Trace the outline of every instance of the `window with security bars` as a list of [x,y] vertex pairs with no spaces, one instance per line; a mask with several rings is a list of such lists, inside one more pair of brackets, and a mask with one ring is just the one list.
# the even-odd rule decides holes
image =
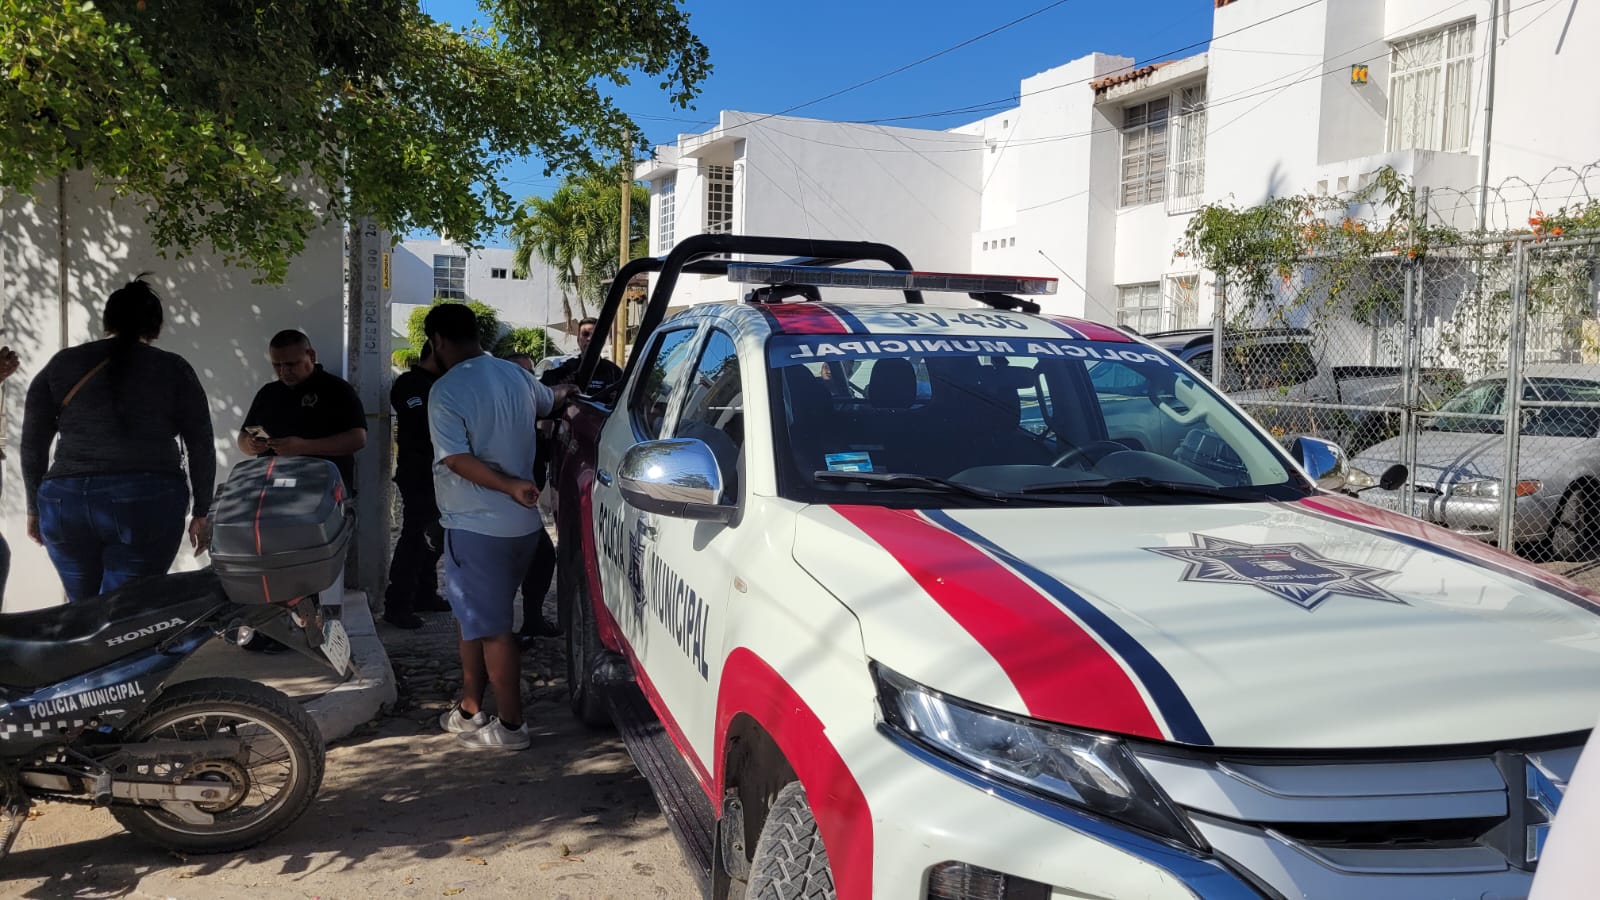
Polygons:
[[1158,202],[1164,198],[1168,157],[1168,130],[1171,98],[1165,97],[1125,108],[1122,138],[1122,160],[1120,205],[1126,207]]
[[466,260],[465,256],[447,255],[433,255],[433,277],[434,297],[441,298],[462,300],[466,299]]
[[1161,331],[1164,307],[1160,283],[1118,285],[1117,324],[1129,327],[1142,334]]
[[1194,328],[1198,325],[1197,275],[1184,275],[1166,276],[1163,281],[1164,305],[1163,313],[1166,320],[1162,329]]
[[731,233],[733,229],[733,170],[731,166],[709,165],[703,171],[705,182],[705,233]]
[[1171,117],[1168,137],[1170,161],[1166,202],[1167,213],[1191,212],[1200,206],[1203,192],[1207,118],[1205,85],[1181,89],[1173,98],[1177,106],[1177,113]]
[[670,252],[675,243],[675,197],[676,181],[675,177],[662,180],[658,192],[657,227],[657,252],[662,253]]
[[1469,21],[1393,44],[1391,53],[1390,98],[1387,144],[1390,151],[1414,149],[1453,152],[1466,152],[1470,142],[1474,22]]

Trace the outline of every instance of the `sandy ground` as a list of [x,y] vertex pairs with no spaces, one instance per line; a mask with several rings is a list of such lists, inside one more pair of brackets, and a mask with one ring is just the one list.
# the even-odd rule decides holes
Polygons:
[[593,732],[577,724],[566,710],[558,640],[546,640],[525,656],[528,720],[537,737],[530,751],[504,754],[470,751],[437,730],[437,713],[447,707],[456,683],[452,626],[448,614],[438,614],[423,632],[403,633],[380,625],[401,682],[402,699],[397,711],[329,751],[327,773],[317,802],[290,831],[249,852],[185,858],[145,845],[123,832],[105,811],[56,804],[41,807],[8,859],[0,863],[0,896],[35,898],[326,898],[416,897],[673,898],[697,896],[695,884],[643,778],[637,774],[614,732]]

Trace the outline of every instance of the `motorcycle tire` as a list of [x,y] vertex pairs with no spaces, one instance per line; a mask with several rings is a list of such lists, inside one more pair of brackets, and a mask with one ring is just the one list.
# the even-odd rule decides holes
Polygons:
[[[271,807],[247,821],[237,822],[218,816],[211,825],[189,824],[156,805],[115,805],[110,812],[125,829],[148,842],[180,852],[197,854],[229,852],[255,846],[290,826],[307,810],[320,788],[325,766],[325,751],[320,730],[303,708],[281,692],[256,683],[230,678],[208,678],[179,683],[163,693],[128,731],[124,741],[133,742],[161,737],[160,733],[179,724],[209,717],[242,717],[271,732],[275,732],[286,751],[290,770],[283,788],[264,805]],[[234,760],[216,760],[215,768],[224,771],[240,769]]]

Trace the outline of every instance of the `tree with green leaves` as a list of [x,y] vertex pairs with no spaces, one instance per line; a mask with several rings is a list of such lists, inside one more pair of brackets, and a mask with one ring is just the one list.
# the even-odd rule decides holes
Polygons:
[[[532,197],[523,202],[512,222],[511,235],[515,249],[513,273],[524,278],[536,258],[556,271],[562,291],[563,310],[569,332],[575,330],[577,320],[598,310],[603,300],[604,286],[618,271],[623,169],[614,166],[596,167],[565,179],[549,197]],[[630,259],[647,253],[649,194],[645,187],[630,182]]]
[[581,171],[597,156],[620,156],[626,135],[641,132],[605,93],[639,75],[655,79],[673,102],[686,107],[709,71],[706,48],[694,35],[678,0],[565,0],[479,0],[484,20],[458,29],[429,17],[418,0],[0,0],[0,193],[33,194],[69,170],[89,170],[102,185],[145,204],[154,243],[180,255],[207,245],[231,262],[256,268],[265,280],[281,280],[312,230],[328,222],[368,214],[396,234],[431,228],[469,244],[509,223],[516,206],[495,177],[507,162],[536,153],[551,170]]
[[[464,301],[437,297],[433,302],[434,306],[447,303],[464,303],[474,312],[479,333],[479,345],[487,351],[495,347],[501,336],[502,327],[496,310],[481,301],[472,300]],[[425,318],[432,306],[414,308],[409,315],[407,322],[408,339],[411,347],[419,352],[427,340],[424,328]]]

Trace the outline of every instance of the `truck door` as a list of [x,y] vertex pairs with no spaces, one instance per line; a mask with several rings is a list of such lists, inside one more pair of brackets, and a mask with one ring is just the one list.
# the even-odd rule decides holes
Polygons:
[[743,382],[735,340],[725,332],[712,326],[697,343],[699,349],[669,428],[670,437],[702,440],[716,457],[724,489],[722,502],[729,507],[730,521],[698,520],[658,516],[646,533],[643,580],[649,635],[644,663],[648,675],[702,763],[701,772],[712,771],[717,689],[719,684],[726,614],[735,576],[739,519],[737,512],[743,500],[745,419]]
[[642,586],[638,579],[643,570],[646,530],[655,528],[655,518],[626,506],[614,479],[625,452],[636,443],[661,437],[671,401],[686,378],[694,357],[696,325],[660,330],[642,350],[641,362],[601,433],[597,456],[591,520],[599,553],[603,599],[621,633],[621,637],[641,660],[645,649]]

